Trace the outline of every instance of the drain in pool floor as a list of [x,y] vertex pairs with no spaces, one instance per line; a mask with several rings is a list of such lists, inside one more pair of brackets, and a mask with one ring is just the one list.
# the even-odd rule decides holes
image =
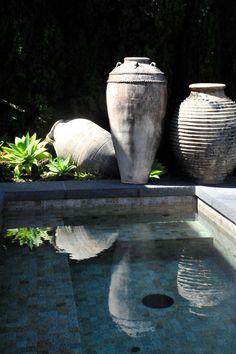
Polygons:
[[153,308],[163,308],[170,307],[174,302],[174,300],[170,297],[166,295],[162,294],[151,294],[146,296],[145,296],[142,301],[143,304],[148,307]]

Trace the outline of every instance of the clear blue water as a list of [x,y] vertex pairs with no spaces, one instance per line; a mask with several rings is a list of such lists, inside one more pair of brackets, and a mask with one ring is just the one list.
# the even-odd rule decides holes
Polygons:
[[[235,272],[214,247],[213,233],[196,220],[176,220],[171,217],[126,217],[112,218],[103,216],[79,219],[65,219],[55,220],[50,226],[45,219],[43,228],[22,229],[19,220],[7,221],[2,237],[0,274],[1,282],[0,308],[1,312],[0,340],[2,353],[81,353],[122,354],[135,352],[144,354],[171,353],[234,353],[236,345],[236,291]],[[150,294],[162,294],[173,298],[173,305],[166,308],[149,308],[142,303],[143,298]],[[16,231],[8,231],[14,223],[19,227]]]

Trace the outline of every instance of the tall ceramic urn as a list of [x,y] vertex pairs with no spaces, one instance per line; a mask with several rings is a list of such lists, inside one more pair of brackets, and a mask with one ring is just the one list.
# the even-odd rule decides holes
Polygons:
[[190,84],[191,94],[183,101],[173,117],[171,129],[171,138],[173,150],[180,164],[185,172],[192,177],[199,183],[206,184],[215,184],[223,182],[225,178],[236,167],[236,103],[227,97],[224,92],[225,85],[213,83]]
[[156,66],[154,62],[150,63],[150,59],[143,57],[128,57],[124,59],[124,63],[117,63],[116,67],[109,75],[107,87],[107,106],[112,138],[118,163],[122,183],[126,183],[145,184],[148,180],[149,175],[160,141],[162,130],[162,122],[165,114],[166,106],[166,93],[167,83],[164,75]]

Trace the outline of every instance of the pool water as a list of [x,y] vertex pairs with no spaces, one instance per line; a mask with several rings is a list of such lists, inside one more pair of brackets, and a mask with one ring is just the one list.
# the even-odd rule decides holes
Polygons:
[[[135,352],[144,354],[171,353],[234,353],[236,344],[236,292],[235,271],[214,246],[214,234],[195,218],[174,217],[170,215],[130,216],[115,217],[101,216],[67,219],[41,220],[41,225],[35,220],[6,220],[1,240],[1,259],[0,270],[1,284],[0,307],[1,314],[0,335],[0,353],[51,353],[122,354]],[[13,230],[12,225],[19,227]]]

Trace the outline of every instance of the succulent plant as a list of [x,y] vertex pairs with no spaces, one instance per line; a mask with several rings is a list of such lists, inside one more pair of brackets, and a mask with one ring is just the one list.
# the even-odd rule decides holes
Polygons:
[[46,147],[47,141],[42,141],[36,137],[36,133],[31,136],[27,133],[26,135],[21,138],[17,137],[15,139],[15,143],[7,143],[8,146],[1,146],[2,152],[0,159],[1,161],[14,169],[14,178],[22,178],[22,173],[26,173],[31,176],[33,166],[39,167],[41,160],[50,158],[51,154],[47,151]]

